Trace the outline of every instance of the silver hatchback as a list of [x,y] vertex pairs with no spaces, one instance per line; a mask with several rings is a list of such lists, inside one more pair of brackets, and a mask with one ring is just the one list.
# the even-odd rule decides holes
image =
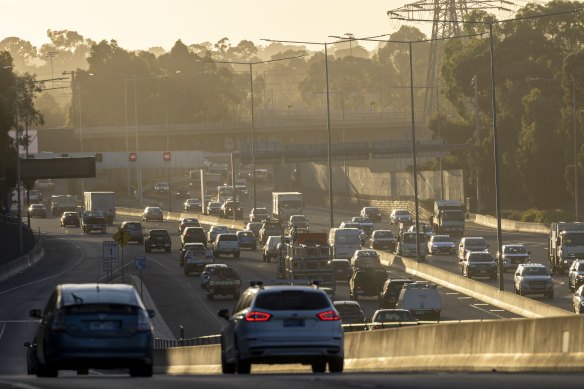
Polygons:
[[226,309],[219,311],[219,315],[228,321],[221,334],[221,360],[223,374],[246,374],[250,373],[252,364],[288,364],[292,363],[311,364],[313,372],[325,372],[327,364],[330,372],[342,372],[344,363],[343,332],[339,315],[333,304],[324,291],[314,287],[293,285],[277,286],[263,286],[258,283],[245,290],[230,316]]

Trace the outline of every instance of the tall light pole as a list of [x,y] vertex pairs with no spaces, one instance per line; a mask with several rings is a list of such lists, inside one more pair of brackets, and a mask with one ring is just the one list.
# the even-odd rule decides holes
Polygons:
[[[499,153],[497,123],[496,95],[495,80],[495,61],[493,37],[493,24],[498,24],[511,21],[526,20],[572,13],[583,11],[584,7],[571,10],[547,14],[534,15],[497,21],[489,20],[483,21],[450,20],[420,19],[408,18],[397,16],[390,11],[387,13],[390,18],[404,21],[431,22],[433,23],[438,22],[459,23],[479,25],[487,25],[489,34],[490,65],[492,104],[492,120],[493,142],[493,148],[495,171],[495,196],[497,223],[497,232],[498,252],[502,252],[501,206],[500,205]],[[498,265],[499,275],[499,290],[504,291],[504,273],[502,256],[500,256]]]
[[575,221],[579,221],[579,206],[578,199],[579,195],[578,180],[578,155],[576,123],[576,81],[573,75],[571,79],[572,83],[572,103],[573,119],[573,147],[574,169],[574,191]]
[[421,262],[423,259],[419,249],[420,245],[419,214],[419,207],[417,171],[416,141],[415,126],[414,82],[413,81],[413,53],[412,44],[417,43],[426,43],[433,40],[406,41],[377,39],[376,38],[388,35],[386,34],[374,37],[360,38],[352,38],[352,40],[360,40],[393,43],[408,44],[409,51],[410,91],[411,130],[412,142],[412,161],[413,165],[414,197],[415,217],[416,239],[416,256],[417,262]]
[[[256,65],[300,58],[306,55],[298,55],[300,56],[295,56],[270,60],[249,62],[225,61],[202,60],[198,62],[215,63],[237,65],[249,65],[250,99],[250,108],[251,116],[250,114],[251,128],[251,149],[252,171],[253,199],[253,209],[257,208],[256,172],[255,155],[255,125],[254,102],[253,75],[253,66]],[[272,97],[272,105],[273,103],[273,95]],[[264,81],[265,79],[265,72],[264,74]]]
[[334,228],[334,223],[333,178],[332,166],[331,145],[331,131],[330,108],[329,76],[328,57],[328,45],[331,43],[325,42],[292,41],[268,39],[261,39],[264,41],[278,43],[308,44],[309,45],[319,45],[324,46],[325,64],[325,75],[326,93],[327,115],[327,156],[329,179],[329,197],[330,219],[330,228]]
[[[474,88],[474,99],[475,121],[475,132],[476,144],[477,148],[480,147],[479,124],[478,96],[478,80],[476,75],[474,75],[471,81],[471,84]],[[480,183],[479,172],[480,170],[477,164],[476,189],[476,213],[479,214],[481,210],[480,191]]]

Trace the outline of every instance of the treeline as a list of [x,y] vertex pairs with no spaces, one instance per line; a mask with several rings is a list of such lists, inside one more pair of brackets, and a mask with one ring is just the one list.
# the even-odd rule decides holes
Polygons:
[[[81,115],[84,127],[133,125],[136,116],[140,124],[186,124],[238,119],[249,115],[249,66],[222,64],[213,61],[255,62],[288,57],[303,57],[253,66],[254,100],[258,114],[267,115],[282,110],[291,114],[324,110],[325,92],[324,56],[321,48],[273,43],[259,46],[245,40],[233,46],[227,37],[213,44],[207,42],[190,44],[177,41],[169,52],[154,47],[147,51],[130,51],[119,46],[115,40],[95,42],[72,31],[48,31],[49,43],[38,49],[16,37],[0,40],[0,51],[9,52],[17,71],[48,75],[51,57],[55,78],[65,71],[75,71],[66,111],[57,112],[58,102],[42,101],[46,93],[38,94],[36,105],[48,125],[78,126]],[[516,16],[522,20],[494,24],[495,77],[501,169],[501,192],[504,207],[570,208],[574,186],[573,145],[577,144],[579,181],[583,183],[584,137],[582,128],[584,99],[584,25],[582,12],[562,13],[583,6],[581,2],[553,1],[544,5],[530,4],[519,10]],[[489,38],[484,35],[444,41],[439,95],[440,117],[435,115],[430,122],[430,131],[450,143],[478,143],[479,147],[471,152],[456,153],[442,160],[444,167],[464,168],[467,194],[474,196],[476,177],[480,176],[483,207],[493,209],[494,172]],[[331,44],[329,55],[331,102],[333,111],[409,112],[409,45],[394,43],[381,44],[374,51],[367,51],[359,42]],[[413,47],[416,113],[423,112],[430,43],[415,43]],[[416,28],[404,25],[388,39],[399,41],[417,41],[429,38]],[[496,21],[495,16],[475,10],[467,19],[475,21]],[[467,35],[486,32],[486,24],[463,24]],[[475,103],[472,81],[476,74],[478,98]],[[475,105],[478,111],[479,136],[476,140]],[[4,114],[9,118],[13,113],[8,102]],[[576,143],[573,134],[573,113],[576,117]],[[556,14],[540,18],[522,18],[540,14]],[[0,77],[0,93],[10,93],[5,88]],[[9,120],[0,130],[5,133],[10,126]],[[64,81],[56,86],[69,86],[69,79]]]

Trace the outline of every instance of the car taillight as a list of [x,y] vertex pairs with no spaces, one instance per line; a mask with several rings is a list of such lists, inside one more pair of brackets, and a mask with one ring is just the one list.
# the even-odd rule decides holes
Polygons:
[[321,321],[336,321],[340,320],[340,318],[338,314],[334,311],[333,310],[329,310],[329,311],[322,312],[316,315]]
[[137,331],[151,331],[152,329],[149,318],[147,312],[141,309],[140,308],[138,315]]
[[271,314],[257,311],[253,311],[249,313],[245,316],[244,320],[250,322],[265,322],[269,320],[272,316]]
[[58,311],[55,315],[51,325],[51,331],[56,332],[62,332],[66,331],[65,319],[65,315],[63,311]]

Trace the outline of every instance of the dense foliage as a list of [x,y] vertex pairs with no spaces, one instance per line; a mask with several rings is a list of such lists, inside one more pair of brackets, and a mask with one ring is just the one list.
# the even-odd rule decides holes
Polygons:
[[[139,111],[140,124],[185,124],[246,118],[249,114],[249,66],[217,63],[211,61],[244,62],[302,56],[291,60],[255,65],[253,69],[256,108],[260,116],[280,110],[292,114],[323,110],[325,98],[324,54],[322,48],[274,43],[259,47],[246,39],[233,46],[227,37],[214,44],[207,42],[188,44],[178,40],[169,52],[157,47],[144,51],[131,51],[120,47],[115,40],[95,42],[73,31],[48,30],[50,42],[38,48],[14,36],[0,41],[0,63],[11,64],[24,78],[35,72],[47,80],[49,74],[59,78],[64,71],[73,79],[57,80],[48,85],[55,88],[71,88],[71,94],[38,94],[36,89],[22,94],[28,101],[23,126],[45,122],[47,126],[79,126],[79,109],[83,108],[83,127],[133,124],[135,106]],[[493,22],[496,93],[501,170],[501,189],[503,205],[507,208],[570,209],[574,190],[573,145],[577,144],[579,181],[584,183],[584,132],[582,126],[584,119],[584,18],[581,12],[563,12],[582,7],[584,3],[560,0],[542,4],[529,4],[519,10],[514,21],[498,22],[494,16],[482,11],[473,11],[467,20],[481,23],[464,24],[465,33],[471,35],[488,31],[486,22]],[[443,167],[465,169],[467,195],[474,196],[477,174],[481,182],[481,194],[486,210],[494,207],[494,181],[490,47],[488,33],[478,36],[444,41],[439,95],[441,114],[430,121],[430,132],[453,144],[479,144],[472,152],[460,152],[443,159]],[[409,46],[402,43],[381,43],[371,53],[356,42],[329,45],[329,63],[332,111],[409,112]],[[11,69],[0,70],[0,171],[10,171],[11,143],[6,134],[13,124],[14,74]],[[416,112],[423,112],[429,43],[414,43],[413,66]],[[389,40],[414,41],[428,39],[418,28],[403,25]],[[478,100],[474,101],[473,75],[477,78]],[[478,110],[479,136],[476,140],[475,105]],[[0,185],[9,186],[13,179],[7,173]],[[573,136],[573,117],[576,121],[576,141]],[[528,18],[540,14],[552,14],[546,17]]]

